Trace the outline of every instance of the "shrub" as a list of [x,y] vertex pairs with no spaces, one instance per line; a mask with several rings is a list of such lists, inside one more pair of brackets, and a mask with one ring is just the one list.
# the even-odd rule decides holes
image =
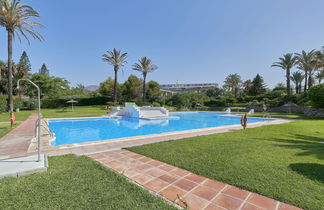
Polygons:
[[6,112],[7,110],[7,96],[0,96],[0,112]]
[[42,99],[42,108],[54,108],[63,107],[67,105],[66,103],[67,99]]
[[18,109],[22,109],[23,105],[23,102],[21,98],[14,98],[13,105],[14,105],[14,109],[15,111],[18,107]]
[[153,107],[160,107],[161,106],[160,103],[154,102],[152,104]]
[[29,110],[36,110],[38,107],[38,100],[36,99],[29,99],[27,100],[23,100],[22,103],[22,109]]
[[212,99],[204,104],[207,106],[214,107],[224,107],[226,106],[226,102],[225,99]]
[[234,104],[238,101],[234,98],[226,98],[226,103],[230,104]]
[[308,98],[310,99],[311,103],[312,106],[316,108],[324,108],[324,84],[320,84],[315,86],[314,86],[309,89],[308,94]]

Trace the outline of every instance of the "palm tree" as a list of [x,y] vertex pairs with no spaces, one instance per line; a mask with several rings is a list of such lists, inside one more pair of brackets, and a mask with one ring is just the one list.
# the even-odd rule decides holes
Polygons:
[[316,79],[318,79],[318,83],[321,83],[322,79],[324,79],[324,69],[321,70],[321,71],[316,74]]
[[302,51],[302,54],[296,53],[297,59],[298,69],[304,71],[305,83],[304,87],[304,91],[305,91],[312,86],[312,80],[313,72],[315,68],[316,64],[316,52],[317,51],[313,50],[309,52]]
[[44,40],[40,34],[34,30],[34,27],[44,27],[39,23],[28,20],[31,18],[37,18],[41,16],[30,6],[22,3],[18,0],[0,0],[0,24],[7,29],[8,37],[8,90],[9,108],[9,112],[13,112],[13,98],[12,75],[13,66],[12,53],[12,40],[16,35],[18,39],[21,40],[20,36],[22,36],[29,42],[27,35],[28,34],[35,39],[42,41]]
[[318,72],[315,76],[315,79],[318,79],[318,82],[321,83],[321,80],[324,79],[324,48],[323,46],[321,51],[317,51],[316,54],[316,61],[315,70],[319,71]]
[[286,71],[286,81],[287,91],[287,95],[289,95],[291,94],[290,81],[290,71],[292,67],[296,64],[297,57],[292,54],[293,53],[287,53],[289,54],[284,54],[283,57],[280,57],[278,62],[273,63],[271,67],[277,67],[281,68]]
[[297,71],[297,72],[292,73],[291,79],[295,84],[295,88],[296,94],[297,94],[301,93],[302,81],[304,80],[304,76],[301,72]]
[[141,72],[143,77],[143,102],[145,102],[146,88],[146,78],[148,73],[155,71],[158,67],[159,66],[154,65],[150,59],[146,57],[143,57],[137,61],[139,62],[133,65],[133,70],[135,70]]
[[236,74],[231,74],[227,76],[224,82],[224,87],[228,89],[233,93],[234,93],[234,97],[236,98],[239,90],[240,88],[241,83],[241,79],[240,75]]
[[113,94],[113,100],[116,105],[117,101],[117,88],[118,72],[119,68],[124,66],[124,64],[128,62],[126,61],[127,55],[127,53],[122,53],[114,48],[112,51],[107,51],[107,54],[103,54],[102,56],[103,58],[101,59],[105,62],[109,63],[109,64],[114,66],[114,71],[115,77],[114,81]]

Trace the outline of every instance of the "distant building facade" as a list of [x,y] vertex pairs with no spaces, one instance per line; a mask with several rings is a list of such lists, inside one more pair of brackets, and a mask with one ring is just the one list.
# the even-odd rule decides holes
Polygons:
[[200,92],[200,91],[212,88],[214,88],[218,87],[218,84],[216,83],[199,83],[195,84],[166,84],[160,85],[160,89],[164,92],[170,93],[187,92]]

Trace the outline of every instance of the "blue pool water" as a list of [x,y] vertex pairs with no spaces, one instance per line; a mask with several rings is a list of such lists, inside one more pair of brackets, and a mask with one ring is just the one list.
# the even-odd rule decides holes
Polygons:
[[[163,133],[168,132],[189,130],[196,129],[240,124],[240,117],[231,116],[227,116],[223,113],[203,112],[183,112],[179,113],[170,113],[170,116],[178,117],[176,119],[148,120],[128,117],[116,118],[93,118],[73,119],[53,120],[49,120],[49,127],[51,132],[55,133],[56,138],[52,145],[59,145],[95,141],[119,138]],[[264,121],[270,119],[254,118],[248,118],[249,123]]]

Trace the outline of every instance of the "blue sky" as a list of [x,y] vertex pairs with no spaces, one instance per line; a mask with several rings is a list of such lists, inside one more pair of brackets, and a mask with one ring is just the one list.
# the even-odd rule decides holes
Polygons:
[[[131,69],[131,65],[143,56],[148,56],[160,68],[155,72],[150,74],[148,79],[156,80],[160,83],[196,83],[213,82],[222,83],[227,75],[231,73],[239,73],[244,80],[254,77],[258,72],[264,77],[269,88],[280,82],[284,82],[284,71],[269,66],[281,55],[288,52],[298,52],[302,50],[319,49],[324,43],[324,1],[317,0],[189,0],[71,0],[22,0],[35,8],[43,16],[38,20],[47,27],[39,30],[45,37],[45,42],[31,41],[31,45],[24,41],[20,44],[17,39],[14,43],[14,59],[18,60],[23,50],[27,51],[32,64],[33,72],[37,72],[43,62],[47,65],[52,75],[67,78],[73,85],[80,83],[87,85],[98,84],[109,76],[113,76],[112,67],[101,61],[101,55],[107,50],[116,48],[128,53],[128,63],[119,74],[120,81],[124,81],[131,74],[140,75]],[[2,29],[0,35],[2,43],[0,49],[0,59],[7,60],[6,47],[6,32]]]

